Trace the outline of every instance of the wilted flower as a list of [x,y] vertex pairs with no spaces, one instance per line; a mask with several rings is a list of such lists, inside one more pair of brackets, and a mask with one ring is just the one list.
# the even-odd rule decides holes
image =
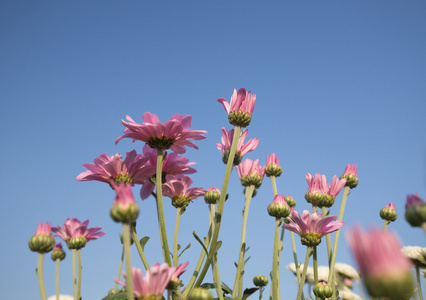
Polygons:
[[52,231],[56,234],[54,235],[61,237],[67,244],[71,250],[69,243],[72,238],[82,240],[82,236],[87,242],[96,239],[106,234],[98,231],[102,229],[101,227],[87,228],[88,224],[89,224],[89,220],[82,222],[75,218],[71,219],[67,218],[65,222],[63,227],[60,226],[56,227],[52,227]]
[[[161,265],[157,263],[148,270],[144,278],[142,270],[135,268],[130,269],[132,273],[133,289],[134,295],[139,299],[145,299],[160,300],[164,291],[169,283],[176,269],[175,267],[169,267],[167,263]],[[126,282],[122,281],[118,279],[115,279],[116,282],[126,287]],[[127,281],[127,277],[125,273],[122,274]]]
[[[192,174],[198,171],[190,166],[196,164],[195,162],[191,162],[185,157],[173,152],[169,153],[163,152],[164,157],[162,171],[162,182],[165,183],[165,179],[167,175],[177,175]],[[141,199],[144,200],[148,198],[151,194],[155,188],[156,176],[157,151],[151,148],[147,144],[143,148],[143,155],[148,159],[143,168],[148,169],[151,171],[150,179],[146,180],[142,183],[142,187],[140,193]]]
[[177,114],[173,116],[166,122],[162,124],[157,116],[157,115],[147,112],[143,114],[144,122],[140,124],[135,122],[130,116],[126,116],[126,119],[130,122],[121,121],[126,128],[123,136],[117,138],[116,143],[125,138],[131,138],[133,141],[140,140],[144,142],[154,149],[160,149],[164,150],[168,149],[181,154],[186,152],[185,145],[197,149],[198,149],[198,146],[188,139],[200,140],[206,137],[202,134],[207,132],[203,130],[198,130],[188,129],[191,125],[192,117],[189,115],[181,115]]
[[391,201],[389,204],[380,210],[380,217],[384,220],[390,222],[392,222],[396,220],[398,216],[397,212],[396,214],[395,206]]
[[400,243],[394,234],[388,231],[379,230],[374,228],[368,232],[364,232],[359,228],[354,228],[348,232],[347,237],[350,247],[357,262],[369,294],[373,297],[385,297],[392,300],[401,299],[410,296],[413,292],[413,281],[411,273],[411,263],[401,252]]
[[254,161],[250,159],[246,159],[239,165],[235,167],[240,178],[240,180],[242,185],[247,187],[251,185],[254,185],[256,189],[260,187],[262,183],[265,172],[265,167],[260,166],[259,163],[259,158]]
[[321,238],[327,234],[335,231],[341,228],[345,223],[341,221],[334,221],[338,218],[335,216],[328,216],[323,218],[321,213],[315,213],[311,214],[306,209],[303,212],[301,217],[297,211],[293,210],[291,214],[287,219],[289,222],[289,224],[285,224],[283,227],[297,234],[301,237],[301,244],[308,246],[316,246],[321,243]]
[[128,184],[121,183],[117,185],[114,183],[111,184],[116,192],[116,196],[110,211],[110,214],[113,220],[117,222],[127,223],[132,222],[136,220],[139,214],[139,210],[138,205],[134,199],[133,193],[130,185]]
[[279,163],[279,159],[274,152],[271,155],[267,154],[267,162],[265,168],[265,174],[269,177],[273,176],[278,177],[282,174],[283,170]]
[[[233,165],[239,165],[241,162],[243,156],[249,152],[255,150],[258,144],[259,140],[257,137],[249,140],[245,145],[244,142],[246,138],[248,133],[247,129],[242,130],[241,134],[238,140],[236,151],[233,163]],[[225,164],[227,164],[232,143],[234,134],[234,129],[227,131],[223,126],[222,131],[221,143],[217,143],[216,146],[220,151],[222,155],[222,159]]]
[[62,261],[66,256],[66,254],[62,247],[62,245],[60,241],[59,243],[54,246],[53,249],[51,256],[51,258],[54,262],[55,261],[58,259]]
[[359,181],[357,175],[357,166],[356,164],[350,165],[348,162],[348,165],[346,167],[343,175],[341,175],[340,179],[346,178],[346,186],[350,187],[351,189],[356,187],[358,185]]
[[44,224],[40,222],[37,229],[35,233],[30,239],[28,243],[30,250],[36,252],[43,254],[44,253],[50,252],[53,248],[55,244],[55,242],[54,238],[51,233],[51,223],[48,223]]
[[274,197],[274,198],[272,203],[268,205],[267,210],[269,215],[270,215],[276,218],[287,218],[290,213],[290,207],[287,203],[284,196],[279,194]]
[[123,162],[121,155],[117,153],[116,155],[110,156],[104,153],[94,159],[94,164],[88,163],[82,165],[88,169],[88,170],[78,175],[76,180],[81,181],[86,181],[95,180],[107,183],[110,183],[112,179],[117,184],[120,182],[141,184],[152,175],[152,171],[143,167],[147,160],[143,155],[139,154],[134,150],[133,150],[126,153],[126,158]]
[[246,91],[244,88],[240,88],[238,93],[235,88],[229,104],[224,98],[219,98],[217,102],[221,102],[226,111],[230,124],[237,126],[246,127],[250,124],[251,118],[256,100],[256,95]]
[[167,175],[166,179],[166,183],[162,185],[163,195],[169,197],[172,201],[172,205],[177,208],[185,208],[192,200],[204,195],[206,191],[199,187],[189,188],[193,182],[189,176],[178,177],[171,175]]
[[422,226],[422,224],[426,222],[426,204],[417,194],[415,195],[407,195],[407,198],[405,216],[406,219],[409,224],[414,227],[418,227]]

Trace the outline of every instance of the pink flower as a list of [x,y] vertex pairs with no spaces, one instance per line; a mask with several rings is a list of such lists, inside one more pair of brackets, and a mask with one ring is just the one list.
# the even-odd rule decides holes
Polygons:
[[166,175],[166,183],[162,185],[163,195],[169,197],[172,201],[172,205],[177,208],[182,207],[186,207],[192,200],[205,195],[206,191],[199,187],[189,188],[193,182],[189,176],[177,177],[173,175]]
[[[255,150],[258,144],[259,140],[257,137],[249,140],[245,145],[244,142],[246,138],[248,133],[247,129],[241,131],[241,135],[238,141],[234,161],[234,165],[238,165],[241,161],[242,157],[249,152]],[[234,133],[234,128],[228,131],[222,126],[222,132],[221,143],[217,143],[216,146],[220,151],[223,157],[224,164],[226,164],[228,160],[229,154],[232,144]]]
[[268,214],[274,217],[279,218],[284,218],[288,217],[291,212],[291,208],[286,201],[284,196],[280,194],[277,194],[274,198],[271,204],[269,204],[267,208]]
[[306,209],[303,212],[301,217],[297,211],[293,210],[291,213],[291,217],[288,217],[289,224],[285,224],[283,227],[301,236],[301,241],[303,245],[310,246],[316,246],[321,242],[321,238],[326,235],[340,229],[345,223],[341,221],[334,221],[338,218],[335,216],[330,216],[323,218],[321,213],[316,213],[310,214]]
[[346,178],[340,179],[339,180],[335,174],[332,179],[332,183],[333,184],[329,185],[328,195],[333,196],[331,197],[336,197],[345,186],[346,182]]
[[276,155],[275,153],[271,154],[272,155],[267,154],[267,161],[265,169],[265,172],[268,177],[275,176],[273,177],[278,177],[282,174],[283,170],[281,166],[279,164],[279,159]]
[[166,122],[162,124],[157,116],[148,112],[143,114],[144,122],[140,124],[133,121],[133,120],[130,116],[126,116],[128,123],[122,120],[122,123],[126,128],[123,136],[117,138],[116,143],[125,138],[131,138],[133,141],[140,140],[146,143],[153,149],[161,149],[165,150],[170,148],[173,151],[181,154],[186,152],[186,146],[198,149],[198,146],[188,139],[200,140],[205,138],[204,134],[207,131],[189,129],[192,119],[191,115],[181,115],[177,114],[173,116]]
[[[178,155],[177,153],[172,152],[167,154],[164,159],[163,164],[162,172],[163,182],[167,175],[175,175],[192,174],[198,171],[190,166],[196,164],[195,162],[190,162],[186,157]],[[147,144],[143,148],[143,155],[147,158],[147,162],[145,163],[144,167],[151,175],[150,177],[154,176],[152,179],[146,180],[142,183],[142,187],[140,193],[142,200],[146,199],[150,196],[153,191],[155,187],[155,180],[157,157],[157,151],[151,148]]]
[[47,235],[51,235],[51,224],[52,223],[48,222],[45,224],[44,224],[41,222],[40,222],[36,231],[34,235],[35,236]]
[[351,189],[356,187],[358,185],[359,181],[357,174],[357,166],[358,165],[354,164],[351,166],[348,162],[348,165],[347,165],[343,175],[339,178],[344,178],[348,181],[346,181],[346,186],[350,187]]
[[350,165],[350,163],[348,163],[348,165],[346,167],[343,175],[352,175],[356,177],[357,179],[357,166],[356,164]]
[[331,186],[328,184],[325,175],[315,174],[315,177],[308,173],[306,173],[306,180],[308,184],[308,190],[305,196],[307,202],[320,207],[330,207],[335,203],[335,198],[341,190],[342,190],[346,183],[346,178],[338,179],[336,175],[333,177]]
[[[161,296],[172,278],[173,274],[175,273],[176,269],[175,267],[169,267],[167,263],[161,265],[157,263],[148,270],[144,278],[142,270],[136,268],[132,268],[131,273],[132,271],[133,290],[134,294],[137,298],[146,299],[158,299],[155,297]],[[122,281],[118,279],[115,279],[116,282],[126,287],[126,282]],[[122,274],[127,281],[127,277],[125,273]]]
[[133,196],[131,185],[123,183],[118,184],[112,183],[113,188],[116,192],[116,196],[111,209],[110,214],[113,220],[117,222],[127,223],[132,222],[136,220],[139,214],[139,209],[137,204]]
[[412,263],[401,253],[401,246],[397,238],[392,232],[379,230],[374,228],[368,232],[364,232],[358,227],[350,230],[347,234],[347,240],[359,267],[365,283],[370,294],[375,297],[388,297],[391,299],[402,299],[407,295],[413,292],[412,285],[411,271]]
[[89,220],[82,222],[75,218],[71,219],[67,218],[65,222],[63,227],[60,226],[56,227],[52,227],[52,230],[55,234],[55,236],[60,236],[66,243],[70,239],[75,235],[77,230],[80,230],[80,234],[85,237],[87,241],[94,240],[106,234],[98,231],[102,229],[101,227],[87,228],[88,224],[89,224]]
[[237,126],[245,127],[250,124],[251,118],[256,100],[256,95],[246,91],[243,87],[237,92],[235,88],[229,104],[224,98],[219,98],[218,102],[222,103],[223,106],[228,115],[228,119],[231,124]]
[[113,179],[116,183],[121,182],[141,184],[148,178],[153,175],[151,170],[143,167],[147,160],[142,154],[137,154],[135,150],[133,150],[126,153],[126,158],[123,162],[121,155],[117,153],[117,154],[111,157],[105,153],[94,159],[94,164],[89,163],[83,164],[88,170],[78,175],[76,180],[81,181],[86,181],[95,180],[108,183],[110,183]]
[[417,205],[425,203],[418,195],[419,194],[409,194],[408,196],[407,194],[406,208]]
[[62,245],[62,243],[60,242],[58,243],[53,247],[53,251],[58,250],[63,250]]
[[259,158],[254,161],[250,159],[245,159],[240,165],[236,166],[237,172],[240,178],[240,180],[243,186],[249,186],[254,184],[255,188],[259,188],[262,183],[265,172],[265,167],[260,166],[259,163]]
[[37,252],[42,254],[45,253],[50,252],[53,248],[55,244],[55,242],[54,238],[51,233],[51,223],[48,223],[44,224],[40,222],[37,229],[35,233],[30,239],[28,243],[28,245],[31,251]]
[[410,225],[414,227],[419,227],[426,222],[426,204],[417,194],[415,195],[407,195],[406,209],[405,214],[405,218]]

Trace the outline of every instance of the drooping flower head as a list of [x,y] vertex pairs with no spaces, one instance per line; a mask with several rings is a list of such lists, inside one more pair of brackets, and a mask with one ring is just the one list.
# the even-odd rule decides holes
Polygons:
[[392,222],[396,220],[398,216],[398,215],[395,209],[395,205],[391,202],[390,203],[380,210],[380,217],[384,220],[390,222]]
[[369,293],[373,297],[384,297],[392,300],[408,298],[413,292],[413,280],[411,274],[412,263],[401,253],[401,246],[396,236],[391,231],[384,231],[374,228],[366,233],[358,227],[350,230],[347,235],[347,239],[355,259],[358,265],[365,284]]
[[206,191],[199,187],[189,188],[193,182],[189,176],[183,176],[177,177],[173,175],[166,175],[166,183],[162,185],[163,195],[169,197],[172,201],[172,205],[177,208],[185,208],[192,200],[205,195]]
[[198,149],[198,146],[189,139],[198,140],[206,138],[203,134],[207,132],[203,130],[199,130],[189,129],[193,117],[189,115],[181,115],[177,114],[171,117],[169,120],[162,124],[157,116],[146,111],[143,115],[144,122],[140,124],[135,122],[130,116],[126,116],[126,119],[130,122],[121,121],[126,128],[123,136],[117,138],[116,143],[125,138],[130,138],[134,141],[139,140],[144,142],[154,149],[160,149],[165,150],[170,149],[175,152],[181,154],[186,152],[186,146]]
[[334,221],[338,218],[335,216],[328,216],[324,218],[321,213],[315,213],[311,214],[306,209],[303,212],[301,217],[298,212],[294,210],[292,210],[290,217],[286,217],[290,224],[285,224],[283,227],[297,234],[301,237],[301,244],[308,246],[316,246],[320,244],[322,237],[328,234],[340,229],[345,223],[341,221]]
[[415,195],[407,195],[406,209],[405,214],[405,218],[410,225],[414,227],[418,227],[422,226],[422,224],[426,222],[426,204],[417,194]]
[[[178,176],[188,174],[192,174],[198,171],[190,166],[196,164],[195,162],[191,162],[185,157],[173,152],[169,153],[165,152],[164,151],[163,156],[164,157],[162,171],[162,182],[165,183],[167,175],[173,175]],[[143,200],[147,199],[151,194],[155,188],[156,176],[157,150],[150,148],[147,144],[143,148],[143,155],[147,158],[147,162],[144,164],[144,168],[151,174],[149,179],[145,180],[142,184],[140,195]]]
[[53,249],[51,256],[51,258],[54,262],[55,261],[59,259],[61,262],[66,256],[66,254],[62,247],[62,243],[60,242],[54,246]]
[[251,119],[254,107],[256,100],[256,95],[246,91],[244,88],[240,88],[238,92],[235,88],[233,94],[231,97],[230,103],[223,98],[219,98],[218,100],[223,106],[228,116],[229,123],[235,126],[246,127],[250,124]]
[[[249,152],[255,150],[258,144],[259,140],[257,137],[249,140],[245,145],[244,142],[248,134],[248,130],[244,129],[241,133],[240,137],[238,141],[235,155],[233,163],[234,167],[235,166],[240,164],[243,156]],[[222,126],[222,132],[221,143],[217,143],[216,146],[220,151],[222,155],[222,161],[227,164],[232,143],[234,134],[234,128],[228,131]]]
[[335,203],[335,198],[345,185],[347,179],[338,179],[336,175],[332,177],[332,183],[330,186],[327,182],[326,177],[327,176],[318,174],[318,173],[313,176],[306,172],[306,180],[308,184],[308,190],[305,196],[305,198],[309,204],[310,203],[319,207],[330,207]]
[[276,155],[275,153],[271,154],[272,155],[267,154],[267,161],[265,169],[265,174],[269,177],[273,176],[278,177],[282,174],[283,170],[279,163],[279,159]]
[[204,201],[205,199],[206,204],[216,204],[218,200],[219,202],[221,192],[218,188],[214,187],[209,187],[206,192],[204,196]]
[[[169,267],[167,263],[161,265],[157,263],[148,270],[144,278],[142,270],[135,268],[131,269],[132,274],[133,288],[133,292],[137,299],[151,300],[160,300],[175,271],[176,271],[176,267]],[[126,287],[126,282],[122,281],[118,279],[115,279],[116,282]],[[127,282],[127,277],[125,273],[122,274]]]
[[71,219],[67,218],[65,222],[63,227],[60,226],[56,227],[52,227],[52,231],[56,234],[54,235],[61,237],[67,244],[70,249],[76,249],[74,244],[82,245],[83,237],[87,242],[93,240],[94,240],[106,234],[99,231],[103,228],[99,227],[87,228],[88,224],[89,224],[89,220],[82,222],[75,218]]
[[41,253],[45,253],[50,252],[53,248],[55,244],[55,241],[53,235],[52,237],[51,228],[51,223],[47,222],[49,223],[44,224],[40,222],[36,231],[34,235],[30,238],[28,243],[30,250],[36,252]]
[[285,218],[289,216],[291,209],[289,205],[287,203],[284,196],[279,194],[277,194],[274,198],[272,202],[268,205],[267,210],[269,215],[272,216],[276,218]]
[[250,159],[245,159],[240,165],[236,166],[236,169],[240,179],[242,185],[246,187],[253,185],[254,185],[257,190],[260,186],[261,186],[265,172],[265,167],[260,166],[259,163],[259,158],[254,161]]
[[132,222],[136,220],[139,214],[139,210],[138,205],[135,200],[131,189],[131,185],[122,183],[118,184],[112,183],[113,188],[116,192],[116,196],[111,209],[110,214],[113,220],[117,222],[127,223]]
[[357,166],[356,164],[350,165],[348,162],[348,165],[346,167],[343,175],[341,175],[340,179],[346,178],[346,186],[350,187],[352,189],[356,187],[358,185],[359,181],[357,174]]
[[152,170],[143,167],[148,159],[134,150],[133,150],[126,153],[126,157],[123,162],[122,157],[118,152],[115,156],[110,156],[104,153],[94,159],[94,164],[89,163],[83,164],[88,170],[78,175],[76,180],[81,181],[86,181],[95,180],[108,183],[112,180],[116,183],[125,182],[123,183],[141,184],[152,175]]

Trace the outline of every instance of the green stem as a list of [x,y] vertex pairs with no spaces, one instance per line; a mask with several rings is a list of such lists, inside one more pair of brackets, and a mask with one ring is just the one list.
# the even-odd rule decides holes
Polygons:
[[277,194],[276,178],[275,176],[270,176],[272,187],[274,198]]
[[263,291],[264,288],[263,287],[259,287],[259,300],[263,300],[263,295],[262,297]]
[[212,261],[213,279],[214,277],[215,286],[217,295],[219,300],[223,300],[223,296],[222,289],[220,283],[219,285],[216,283],[220,282],[219,271],[217,261],[217,253],[216,253]]
[[157,155],[156,178],[156,190],[157,198],[156,196],[157,212],[158,221],[160,232],[160,236],[162,244],[163,254],[165,262],[166,262],[171,266],[172,264],[170,256],[166,228],[164,214],[163,202],[162,197],[162,177],[163,155],[163,149],[157,149]]
[[[304,266],[302,273],[302,276],[300,281],[299,286],[298,292],[296,300],[300,300],[302,296],[304,283],[306,279],[306,274],[309,262],[310,256],[312,255],[313,249],[312,247],[308,247],[307,249]],[[297,267],[298,269],[298,266]]]
[[272,299],[275,300],[279,300],[279,298],[280,288],[278,279],[279,271],[279,235],[280,231],[281,219],[279,218],[275,218],[275,227],[274,242],[273,251],[272,272]]
[[44,254],[42,253],[38,253],[38,263],[37,267],[36,272],[38,278],[40,294],[42,300],[46,300],[47,299],[46,294],[44,282],[43,273],[43,268]]
[[131,267],[132,267],[131,263],[130,242],[130,233],[129,226],[127,223],[123,223],[123,243],[125,256],[126,272],[126,282],[127,300],[134,300],[133,287],[133,283],[132,272]]
[[145,270],[149,270],[150,267],[147,260],[139,240],[136,229],[136,222],[131,222],[130,225],[131,232],[134,243],[135,244],[139,255],[144,266]]
[[[313,262],[314,280],[314,284],[315,286],[318,282],[318,272],[317,255],[317,246],[314,246],[313,249]],[[320,298],[316,297],[317,300]]]
[[233,288],[231,298],[235,298],[238,287],[240,280],[241,277],[244,270],[244,257],[246,246],[246,231],[248,215],[249,207],[253,192],[255,188],[254,184],[249,186],[250,187],[246,187],[245,201],[243,217],[243,221],[241,238],[239,256],[237,271]]
[[76,275],[76,249],[72,249],[72,266],[73,284],[73,294],[74,300],[77,300],[77,291],[76,280],[77,282]]
[[178,266],[178,237],[180,222],[182,211],[181,213],[181,208],[178,208],[177,211],[176,218],[174,235],[173,252],[173,266],[176,267]]
[[419,297],[420,300],[423,300],[422,290],[421,287],[420,276],[419,267],[417,266],[415,266],[416,271],[416,275],[417,285]]
[[384,221],[383,228],[383,232],[385,232],[387,228],[387,227],[390,222],[389,222],[385,220]]
[[362,285],[360,278],[359,280],[358,278],[357,282],[359,286],[361,294],[362,300],[365,300],[365,298]]
[[61,261],[60,259],[56,259],[56,300],[59,300],[59,277],[60,261]]
[[200,286],[205,276],[213,258],[217,248],[217,244],[220,228],[225,201],[229,181],[233,166],[233,162],[235,155],[238,141],[240,137],[241,127],[239,126],[235,126],[233,140],[228,160],[223,183],[220,198],[218,203],[216,212],[215,217],[215,226],[212,239],[210,246],[208,255],[197,281],[194,286]]
[[[295,243],[294,234],[293,232],[290,232],[292,245],[293,257],[295,265],[296,271],[297,282],[300,286],[301,281],[301,277],[299,265],[297,255]],[[302,292],[302,299],[304,299],[303,290]]]
[[[283,242],[285,229],[282,227],[281,226],[281,231],[279,243],[278,250],[278,261],[280,261],[280,257],[283,249]],[[278,283],[278,287],[280,287],[279,272],[278,270],[277,277]],[[281,299],[280,293],[280,289],[278,289],[278,299]]]
[[[117,278],[120,278],[121,274],[122,267],[124,258],[124,244],[123,247],[121,257],[119,268],[119,269],[118,273]],[[117,281],[114,287],[115,291],[117,289],[118,285]]]
[[[331,252],[331,239],[330,234],[327,234],[326,237],[327,250],[328,260],[329,265],[330,265],[332,253]],[[327,213],[327,211],[326,207],[321,207],[323,218],[326,217]]]
[[82,272],[81,257],[81,249],[79,249],[77,250],[78,262],[78,284],[77,295],[77,299],[80,300],[81,298],[81,276]]
[[[332,287],[333,291],[332,300],[336,300],[335,286],[334,283],[334,268],[337,254],[337,250],[340,232],[340,229],[336,231],[332,253],[332,258],[329,267],[329,271],[328,284]],[[346,186],[343,193],[343,196],[339,213],[338,219],[340,222],[343,218],[344,211],[348,194],[349,194],[349,188],[350,187]]]

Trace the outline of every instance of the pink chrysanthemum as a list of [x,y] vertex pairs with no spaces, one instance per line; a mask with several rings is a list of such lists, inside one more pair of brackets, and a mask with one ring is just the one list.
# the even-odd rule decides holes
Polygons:
[[40,222],[37,229],[35,233],[30,239],[28,243],[30,249],[35,252],[42,253],[46,253],[52,250],[55,244],[55,242],[54,238],[51,233],[51,223],[47,222],[49,223],[44,224]]
[[240,165],[236,166],[236,169],[239,176],[241,182],[243,186],[247,186],[254,185],[256,189],[260,187],[262,183],[265,172],[265,167],[260,166],[259,163],[259,158],[254,161],[250,159],[245,159]]
[[251,118],[256,100],[256,95],[246,91],[244,88],[240,88],[238,93],[235,88],[229,104],[224,98],[219,98],[218,100],[223,106],[228,115],[229,123],[236,126],[246,127],[250,124]]
[[407,199],[405,207],[408,208],[408,207],[417,205],[425,203],[418,195],[419,194],[409,194],[408,196],[407,194]]
[[405,218],[410,225],[414,227],[418,227],[423,226],[424,223],[426,223],[426,204],[417,194],[415,195],[407,195],[407,201],[405,206],[406,208],[405,214]]
[[126,153],[126,158],[123,162],[122,157],[119,153],[111,157],[105,153],[94,159],[94,164],[89,163],[83,164],[88,170],[78,175],[76,180],[81,181],[86,181],[95,180],[108,183],[112,180],[118,183],[120,182],[141,184],[148,178],[153,175],[151,170],[143,167],[148,159],[134,150],[133,150]]
[[110,214],[114,221],[118,222],[127,223],[132,222],[136,220],[139,214],[139,209],[137,204],[134,198],[130,184],[121,183],[117,185],[114,183],[111,184],[116,192],[116,196],[111,209]]
[[301,241],[303,245],[310,246],[316,246],[321,242],[321,238],[326,235],[340,229],[345,223],[341,221],[334,221],[338,218],[335,216],[330,216],[323,218],[322,213],[316,213],[310,214],[306,209],[303,212],[301,217],[298,212],[292,209],[291,215],[286,219],[290,222],[283,227],[301,236]]
[[330,207],[335,203],[335,198],[345,185],[347,179],[338,179],[336,175],[332,177],[332,183],[330,186],[327,182],[326,177],[327,176],[318,174],[318,173],[313,176],[306,172],[306,180],[308,184],[308,190],[305,196],[307,202],[320,207]]
[[94,240],[106,234],[99,231],[103,228],[99,227],[87,228],[88,224],[89,224],[89,220],[83,221],[85,222],[81,222],[76,218],[72,218],[74,219],[67,218],[65,222],[63,227],[60,226],[56,227],[52,227],[52,231],[56,234],[54,235],[61,237],[65,242],[69,241],[73,236],[77,230],[80,230],[81,235],[85,237],[87,241]]
[[[132,273],[133,289],[134,295],[139,299],[152,299],[154,300],[161,299],[164,292],[172,277],[176,270],[176,267],[169,267],[167,263],[161,265],[157,263],[148,270],[144,278],[142,270],[135,268],[130,269]],[[122,281],[118,279],[115,279],[116,282],[126,287],[126,282]],[[125,273],[123,275],[127,282],[127,277]]]
[[47,235],[51,235],[51,224],[52,223],[48,222],[45,224],[44,224],[41,222],[40,222],[36,231],[34,235],[35,236]]
[[199,130],[187,129],[191,126],[192,116],[188,115],[181,115],[177,114],[173,116],[166,122],[162,124],[157,116],[157,115],[147,112],[143,114],[144,122],[140,124],[135,122],[130,116],[126,116],[126,118],[129,122],[122,121],[122,123],[126,128],[123,136],[117,138],[116,143],[125,138],[131,138],[133,141],[140,140],[144,142],[154,149],[170,149],[173,151],[181,154],[186,152],[186,146],[198,149],[198,146],[189,139],[198,140],[206,138],[203,134],[207,132],[203,130]]
[[413,284],[410,270],[412,266],[411,262],[401,253],[401,246],[396,236],[391,231],[383,231],[375,228],[366,233],[358,227],[350,230],[347,234],[347,240],[359,267],[370,295],[376,297],[385,297],[391,299],[403,299],[413,292]]
[[189,188],[193,182],[189,176],[177,177],[173,175],[166,175],[166,183],[162,185],[163,195],[169,197],[172,201],[172,205],[178,208],[185,208],[192,200],[205,195],[206,191],[199,187]]
[[[162,175],[162,182],[165,182],[166,175],[175,175],[177,176],[187,174],[192,174],[198,171],[190,166],[196,164],[195,162],[191,162],[185,157],[177,154],[177,153],[172,152],[166,154],[163,162]],[[147,162],[145,163],[144,167],[150,175],[150,179],[146,180],[142,183],[142,187],[140,193],[141,199],[144,200],[148,198],[154,190],[155,186],[155,180],[157,157],[157,151],[151,148],[147,144],[143,148],[143,155],[147,158]]]
[[[246,138],[248,133],[247,129],[242,130],[240,137],[238,141],[234,161],[234,165],[240,164],[243,156],[249,152],[255,150],[258,144],[259,140],[257,137],[249,140],[245,145],[244,142]],[[222,161],[226,164],[228,160],[229,154],[232,144],[234,133],[234,128],[228,131],[222,126],[222,132],[221,143],[217,143],[216,146],[220,151],[222,155]]]
[[265,173],[268,177],[275,176],[273,177],[278,177],[282,174],[283,170],[279,163],[279,159],[274,152],[271,155],[267,154],[267,162],[265,168]]
[[351,189],[356,187],[358,185],[359,181],[357,174],[357,166],[356,164],[350,165],[349,162],[345,169],[344,174],[340,177],[341,179],[345,178],[347,180],[346,182],[346,186],[350,187]]

